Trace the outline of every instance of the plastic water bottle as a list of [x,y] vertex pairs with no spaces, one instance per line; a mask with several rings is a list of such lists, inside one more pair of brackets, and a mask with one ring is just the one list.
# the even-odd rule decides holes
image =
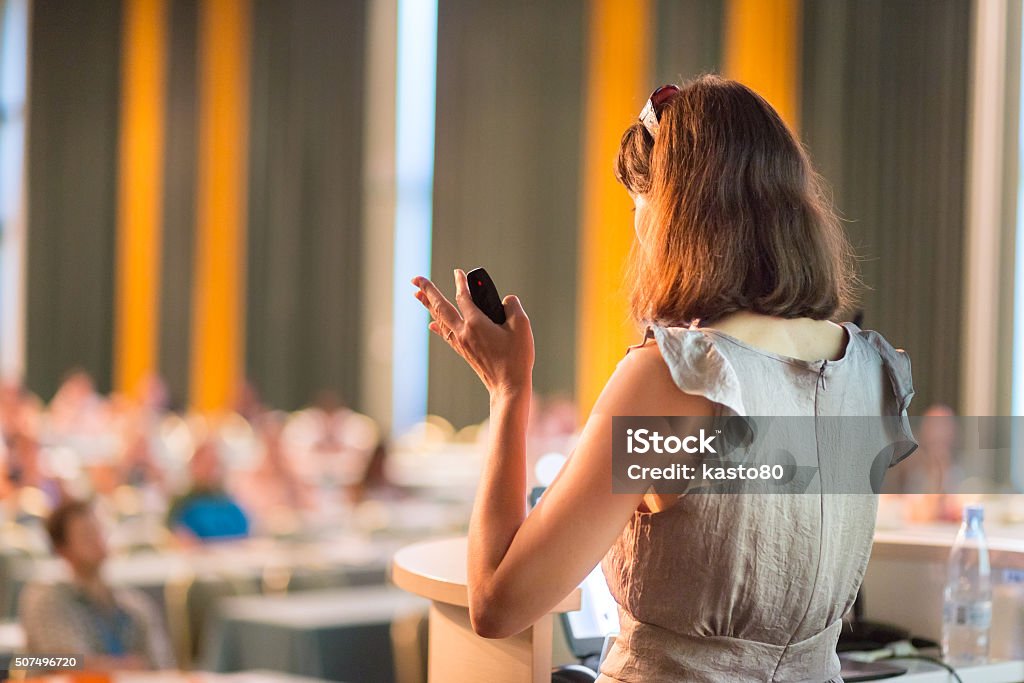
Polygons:
[[983,528],[983,507],[979,505],[966,505],[963,512],[963,521],[950,553],[944,599],[942,646],[944,659],[953,664],[968,664],[986,662],[989,654],[989,640],[992,612],[992,588],[989,555]]

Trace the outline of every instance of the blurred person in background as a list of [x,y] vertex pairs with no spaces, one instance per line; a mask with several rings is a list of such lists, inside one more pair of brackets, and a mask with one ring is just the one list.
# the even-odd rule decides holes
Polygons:
[[36,396],[23,387],[22,383],[15,381],[4,381],[0,386],[0,431],[5,437],[15,432],[24,431],[36,432],[39,427],[39,418],[43,409],[43,404]]
[[19,431],[9,436],[8,442],[6,473],[11,485],[16,489],[32,488],[37,489],[44,494],[51,509],[59,504],[66,496],[66,491],[62,482],[51,473],[43,459],[42,449],[36,437],[27,431]]
[[45,524],[54,550],[66,563],[71,572],[71,582],[54,584],[29,584],[20,599],[19,617],[25,632],[28,654],[76,654],[84,657],[84,668],[91,670],[169,669],[174,667],[171,645],[157,608],[146,595],[134,589],[110,586],[103,580],[102,571],[107,555],[107,547],[99,521],[88,503],[81,501],[67,501],[53,511]]
[[141,382],[139,407],[145,415],[158,419],[170,410],[170,394],[166,382],[160,375],[153,373],[148,373]]
[[920,447],[920,456],[910,461],[886,478],[884,489],[886,493],[903,493],[905,521],[912,522],[960,521],[962,514],[962,502],[958,496],[965,477],[963,468],[957,461],[958,427],[955,412],[948,405],[936,404],[929,407],[922,415],[915,432]]
[[225,540],[243,538],[249,536],[249,518],[225,487],[223,469],[217,442],[213,439],[205,439],[195,450],[188,464],[190,487],[172,503],[168,516],[168,527],[184,542]]
[[572,451],[578,431],[578,422],[575,403],[565,395],[535,396],[531,404],[527,442],[527,462],[528,484],[530,488],[545,483],[538,480],[536,468],[539,460],[546,457],[559,456],[563,459]]
[[166,488],[166,477],[154,454],[151,434],[146,430],[144,425],[136,424],[127,428],[124,440],[124,448],[122,452],[119,467],[119,480],[121,484],[133,487],[151,490],[157,493],[164,493]]
[[304,477],[318,486],[332,488],[353,486],[362,480],[374,451],[380,440],[379,428],[372,419],[347,407],[343,399],[334,390],[326,389],[317,393],[312,405],[301,412],[297,419],[293,419],[287,429],[286,440],[295,447],[295,454],[299,459],[298,465]]
[[317,452],[326,453],[335,453],[341,451],[344,446],[342,437],[344,432],[345,422],[349,412],[344,403],[335,391],[329,389],[325,389],[317,393],[309,412],[317,418],[317,432],[313,447]]
[[361,480],[350,488],[350,497],[353,503],[358,503],[368,500],[394,501],[407,497],[404,489],[390,480],[387,473],[387,463],[389,455],[388,443],[382,439],[373,450]]
[[299,511],[311,509],[313,503],[312,490],[309,484],[298,475],[289,449],[283,438],[286,415],[278,412],[269,412],[257,419],[254,425],[259,441],[262,453],[256,466],[241,477],[234,488],[238,493],[241,504],[263,525],[283,510]]
[[77,369],[68,373],[50,402],[48,412],[50,430],[59,435],[89,435],[103,432],[107,425],[107,400],[96,391],[91,376],[83,370]]
[[255,384],[249,380],[245,380],[237,388],[234,405],[234,409],[237,414],[242,416],[248,422],[252,423],[265,413],[268,409],[263,403],[259,390]]

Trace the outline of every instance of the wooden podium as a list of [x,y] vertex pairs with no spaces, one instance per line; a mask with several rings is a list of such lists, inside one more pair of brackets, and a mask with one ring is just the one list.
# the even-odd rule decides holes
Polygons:
[[580,610],[580,593],[578,589],[561,601],[553,611],[519,634],[503,639],[485,639],[475,634],[469,619],[466,570],[467,544],[465,537],[415,543],[398,551],[392,561],[392,580],[395,585],[414,594],[430,599],[429,624],[428,683],[550,683],[552,657],[553,613]]

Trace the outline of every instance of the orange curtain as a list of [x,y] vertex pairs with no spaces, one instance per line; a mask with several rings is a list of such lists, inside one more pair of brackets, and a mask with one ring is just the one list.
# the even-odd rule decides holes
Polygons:
[[742,82],[756,91],[771,103],[794,131],[799,129],[800,66],[801,28],[800,2],[796,0],[727,0],[724,25],[724,75]]
[[244,269],[246,249],[246,233],[249,59],[251,23],[251,0],[202,0],[199,10],[199,141],[195,263],[190,385],[192,407],[200,411],[215,412],[229,408],[243,379],[244,367]]
[[582,213],[577,317],[577,402],[582,415],[586,416],[628,345],[637,342],[637,329],[628,321],[626,292],[622,282],[623,267],[633,239],[631,201],[626,191],[614,178],[613,165],[622,133],[636,118],[652,86],[650,78],[652,3],[648,0],[593,0],[587,3],[589,13],[588,48],[583,157]]
[[157,369],[163,194],[165,81],[167,58],[167,0],[124,0],[122,52],[119,157],[117,201],[114,355],[114,390],[130,394],[139,392],[142,379]]

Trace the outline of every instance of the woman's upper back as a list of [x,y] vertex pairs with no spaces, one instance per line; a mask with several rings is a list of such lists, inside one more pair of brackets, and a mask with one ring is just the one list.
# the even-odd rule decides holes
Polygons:
[[[609,585],[623,609],[623,640],[607,663],[606,673],[617,680],[705,680],[693,673],[706,668],[709,681],[722,661],[744,661],[750,666],[750,679],[734,671],[736,681],[759,680],[753,672],[773,669],[784,680],[835,674],[839,667],[833,651],[841,617],[856,595],[869,556],[876,512],[875,496],[824,492],[819,482],[812,495],[770,494],[688,494],[662,513],[637,512],[603,562]],[[776,349],[808,352],[803,358],[756,346],[730,333],[697,327],[653,327],[653,337],[677,387],[687,394],[706,397],[722,415],[827,417],[840,416],[899,417],[881,428],[903,430],[907,405],[913,395],[909,359],[877,334],[845,322],[830,349],[826,326],[818,340],[798,334],[789,348],[784,340]],[[818,448],[822,479],[837,469],[854,466],[841,438],[824,438]],[[913,440],[908,431],[889,434],[887,438]],[[892,457],[900,458],[911,452],[904,447]]]

